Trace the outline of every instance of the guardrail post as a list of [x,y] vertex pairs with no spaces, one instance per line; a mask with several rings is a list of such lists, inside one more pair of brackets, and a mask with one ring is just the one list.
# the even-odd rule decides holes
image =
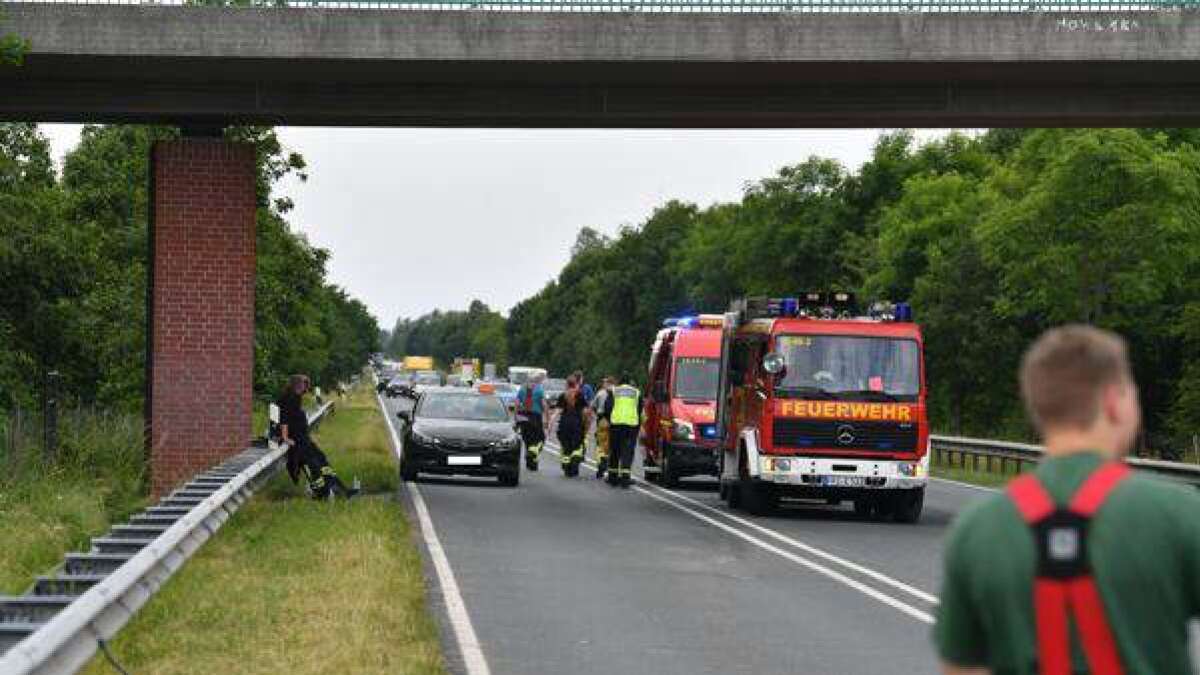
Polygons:
[[51,371],[46,374],[45,382],[43,414],[44,431],[43,460],[48,465],[53,463],[57,457],[59,435],[58,430],[59,393],[61,376],[57,371]]

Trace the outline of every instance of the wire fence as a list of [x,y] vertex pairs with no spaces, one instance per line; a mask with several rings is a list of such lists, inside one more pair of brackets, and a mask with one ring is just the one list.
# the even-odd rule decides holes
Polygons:
[[[1044,0],[1037,2],[1017,0],[633,0],[514,0],[479,2],[468,0],[314,0],[254,2],[210,2],[191,0],[22,0],[22,4],[206,7],[212,6],[253,8],[411,10],[506,12],[682,13],[819,13],[842,14],[891,13],[1095,13],[1200,10],[1200,0],[1133,2],[1114,0]],[[0,7],[10,3],[0,0]]]

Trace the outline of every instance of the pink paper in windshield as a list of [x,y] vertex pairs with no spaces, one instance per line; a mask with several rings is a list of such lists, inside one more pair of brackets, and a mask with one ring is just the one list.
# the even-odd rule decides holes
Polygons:
[[872,391],[880,391],[880,392],[884,390],[883,382],[883,378],[879,376],[873,376],[869,378],[869,389]]

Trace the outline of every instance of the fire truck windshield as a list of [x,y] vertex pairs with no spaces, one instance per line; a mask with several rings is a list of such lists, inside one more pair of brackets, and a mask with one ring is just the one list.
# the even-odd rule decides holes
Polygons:
[[829,335],[781,335],[776,338],[776,350],[784,356],[787,370],[776,386],[777,395],[788,397],[859,398],[904,401],[915,401],[920,388],[920,354],[915,340]]
[[677,398],[707,401],[715,400],[717,395],[720,367],[720,359],[697,357],[682,357],[677,360],[674,384],[674,394]]

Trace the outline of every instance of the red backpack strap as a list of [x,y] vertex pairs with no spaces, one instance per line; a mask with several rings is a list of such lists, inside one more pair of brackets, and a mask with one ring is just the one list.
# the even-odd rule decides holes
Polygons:
[[1070,510],[1080,515],[1089,516],[1094,515],[1115,487],[1123,480],[1128,477],[1130,470],[1126,464],[1116,461],[1105,464],[1090,475],[1075,494],[1070,503]]
[[1038,522],[1048,516],[1056,510],[1056,506],[1052,498],[1034,475],[1026,474],[1016,478],[1009,483],[1007,490],[1009,496],[1026,523],[1031,524]]
[[1036,578],[1034,582],[1034,603],[1040,675],[1070,675],[1072,670],[1070,647],[1071,643],[1068,616],[1068,586],[1059,580]]
[[1093,577],[1089,575],[1066,582],[1074,617],[1084,652],[1093,675],[1122,675],[1123,668],[1114,637],[1108,622],[1104,605]]

